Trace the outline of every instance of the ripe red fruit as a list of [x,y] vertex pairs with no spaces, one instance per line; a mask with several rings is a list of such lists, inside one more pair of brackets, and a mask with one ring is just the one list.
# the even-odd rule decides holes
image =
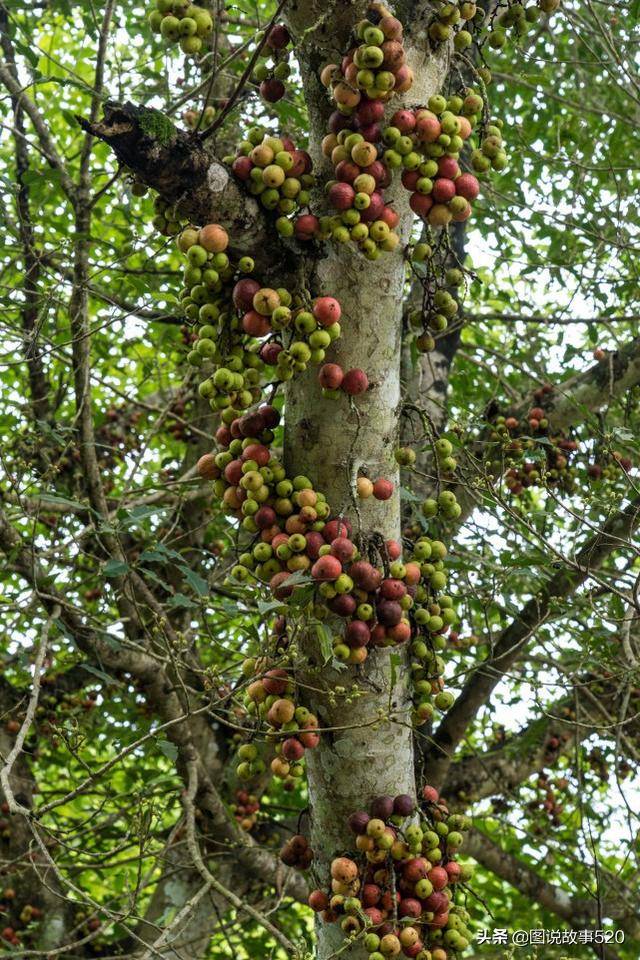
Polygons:
[[421,176],[418,171],[404,170],[401,177],[401,181],[403,185],[408,191],[412,192],[416,190],[417,183]]
[[357,605],[355,598],[349,594],[340,594],[329,601],[328,606],[332,612],[341,617],[349,617],[355,612]]
[[274,668],[266,673],[262,679],[262,685],[267,694],[280,695],[284,693],[286,689],[288,680],[288,675],[286,671],[280,668]]
[[446,156],[443,156],[438,161],[438,175],[451,180],[455,180],[461,173],[459,165],[455,158]]
[[349,562],[352,558],[355,552],[355,546],[352,541],[345,537],[336,537],[331,544],[331,555],[338,558],[342,564]]
[[335,210],[344,211],[352,207],[355,195],[355,191],[350,184],[342,182],[337,182],[329,188],[328,199],[330,204]]
[[259,530],[265,530],[271,527],[277,522],[277,516],[274,510],[270,507],[266,506],[261,506],[253,518]]
[[247,311],[252,309],[254,296],[260,288],[260,284],[256,280],[249,278],[243,278],[236,283],[232,292],[232,297],[234,305],[238,310]]
[[295,149],[291,152],[295,163],[288,173],[288,177],[298,177],[306,173],[310,173],[312,166],[312,160],[310,155],[307,151],[299,149]]
[[[389,175],[389,171],[381,161],[376,160],[364,169],[364,172],[372,176],[376,182],[377,185],[383,187],[388,186],[390,181]],[[376,103],[380,103],[380,101],[372,101]]]
[[399,559],[402,553],[402,549],[401,544],[394,540],[391,539],[386,541],[385,545],[389,559],[393,561]]
[[279,411],[274,406],[267,405],[259,407],[256,415],[260,416],[264,423],[264,428],[271,429],[275,427],[279,424],[281,416]]
[[341,316],[341,310],[340,303],[335,298],[328,296],[324,296],[316,299],[313,305],[312,312],[316,320],[321,326],[328,327],[339,321]]
[[370,628],[364,621],[356,620],[352,620],[347,626],[344,637],[346,642],[351,648],[364,647],[369,643],[370,637]]
[[304,214],[296,219],[294,227],[294,234],[297,239],[302,241],[311,240],[317,233],[319,229],[319,221],[317,217],[311,214]]
[[420,858],[414,858],[406,862],[403,866],[403,876],[409,883],[414,884],[427,876],[428,869],[427,862],[424,858],[418,857]]
[[321,386],[326,389],[334,390],[339,388],[343,381],[344,373],[341,367],[337,364],[331,363],[326,363],[320,369],[318,375],[318,379]]
[[387,223],[390,229],[395,229],[398,225],[400,221],[400,216],[393,208],[386,205],[380,216],[380,219]]
[[349,396],[356,396],[366,392],[369,386],[368,378],[365,372],[357,367],[348,371],[344,376],[342,383],[342,388]]
[[449,878],[446,870],[440,866],[435,866],[428,872],[428,878],[436,892],[441,891],[446,887]]
[[433,918],[429,923],[429,926],[432,928],[440,929],[445,927],[448,921],[449,917],[448,911],[441,913],[436,913]]
[[379,219],[385,207],[384,199],[379,191],[375,191],[370,197],[370,206],[361,211],[361,222],[370,222]]
[[288,30],[284,24],[277,24],[272,27],[266,39],[266,45],[275,50],[280,50],[286,47],[290,40],[290,35]]
[[387,637],[392,640],[396,644],[401,644],[407,642],[411,637],[411,625],[405,620],[404,620],[387,630]]
[[394,491],[394,486],[393,482],[380,477],[374,482],[373,489],[373,496],[377,499],[383,501],[390,499]]
[[242,461],[238,460],[233,460],[228,463],[224,471],[224,478],[231,484],[238,484],[242,476]]
[[243,451],[240,458],[244,461],[253,460],[261,467],[265,466],[270,462],[271,454],[268,448],[262,444],[249,444]]
[[410,110],[402,109],[395,112],[391,119],[390,125],[399,129],[402,134],[407,134],[412,132],[416,126],[416,118],[414,112]]
[[350,828],[354,834],[361,835],[365,833],[367,824],[370,818],[369,814],[364,811],[357,811],[349,816],[348,823]]
[[454,883],[459,880],[461,871],[460,866],[456,861],[450,861],[445,865],[445,869],[448,875],[450,883]]
[[373,799],[370,806],[371,815],[375,818],[387,821],[386,820],[393,814],[393,798],[387,795],[382,795]]
[[328,128],[330,132],[336,134],[345,129],[350,128],[351,124],[351,117],[347,116],[336,110],[330,116],[328,123]]
[[250,173],[254,165],[250,158],[245,156],[236,157],[232,164],[232,169],[235,175],[242,181],[246,181],[249,179]]
[[434,892],[427,897],[424,901],[426,909],[435,913],[441,913],[447,909],[449,901],[444,893],[440,892]]
[[475,200],[479,194],[480,188],[479,182],[473,174],[467,173],[463,173],[455,180],[455,188],[456,194],[463,197],[469,201]]
[[384,103],[380,100],[362,100],[355,112],[356,120],[359,127],[375,123],[379,123],[384,118]]
[[317,559],[319,554],[319,548],[325,544],[324,538],[320,532],[311,531],[304,534],[307,542],[306,553],[311,559]]
[[439,798],[439,794],[438,790],[434,787],[426,784],[423,788],[423,797],[427,802],[432,803],[436,803]]
[[439,203],[446,203],[456,195],[456,186],[453,180],[441,177],[434,182],[432,193],[434,200]]
[[261,82],[259,89],[260,94],[265,101],[269,103],[274,103],[282,99],[285,93],[285,86],[283,82],[276,78],[269,78]]
[[361,900],[364,907],[374,907],[379,902],[381,895],[381,890],[378,885],[369,883],[371,884],[366,884],[362,887]]
[[352,532],[351,522],[344,518],[332,520],[325,524],[322,533],[326,543],[330,543],[338,537],[350,537]]
[[418,919],[422,913],[422,906],[419,900],[412,898],[406,898],[401,900],[398,910],[399,916],[404,917],[409,917],[413,919]]
[[342,572],[342,565],[336,557],[330,555],[326,555],[319,558],[311,568],[311,573],[314,579],[322,581],[329,581],[337,579]]
[[372,123],[367,125],[359,127],[359,131],[367,142],[375,143],[381,138],[381,128],[379,123]]
[[392,601],[381,601],[377,607],[377,614],[379,623],[387,627],[392,627],[400,623],[402,616],[402,608],[399,603]]
[[306,749],[313,749],[317,747],[320,741],[320,735],[314,729],[305,729],[298,734],[298,738]]
[[358,588],[370,592],[376,591],[381,581],[382,575],[373,565],[366,561],[361,560],[353,563],[349,569],[349,574]]
[[434,143],[441,134],[441,125],[437,117],[418,117],[415,130],[419,142],[424,143]]
[[267,335],[272,329],[270,324],[268,318],[254,310],[249,310],[244,315],[242,319],[242,326],[244,331],[251,336],[256,337],[261,337]]
[[400,580],[392,578],[388,578],[382,581],[380,589],[380,593],[385,600],[393,600],[397,601],[402,599],[406,595],[407,591],[405,584]]
[[[394,800],[393,810],[394,814],[404,817],[410,816],[416,808],[416,802],[409,794],[400,794],[395,797]],[[413,861],[409,861],[410,864]]]
[[337,180],[345,183],[352,184],[361,171],[361,168],[356,164],[349,160],[343,160],[338,163],[335,169],[335,175]]
[[297,762],[303,757],[305,750],[302,744],[297,738],[292,737],[284,740],[282,747],[282,754],[289,762]]
[[384,915],[381,910],[376,907],[372,906],[364,909],[364,913],[369,919],[371,926],[375,927],[379,927],[383,921]]
[[416,958],[420,954],[421,954],[424,948],[422,941],[418,940],[413,944],[403,947],[403,952],[406,957],[411,958]]
[[423,218],[425,218],[430,211],[433,205],[433,200],[431,195],[421,194],[416,192],[411,195],[409,203],[412,211],[417,215]]
[[274,342],[270,342],[262,345],[258,354],[265,364],[272,366],[276,364],[278,356],[283,348],[281,344]]
[[309,894],[308,901],[309,907],[316,912],[320,912],[326,910],[329,905],[329,899],[326,893],[322,890],[316,889]]

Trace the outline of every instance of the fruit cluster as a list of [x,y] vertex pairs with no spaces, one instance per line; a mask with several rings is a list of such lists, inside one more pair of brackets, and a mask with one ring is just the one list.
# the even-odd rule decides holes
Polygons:
[[155,7],[149,15],[148,21],[152,31],[160,35],[169,44],[178,44],[185,54],[194,55],[198,54],[202,49],[204,42],[213,35],[213,20],[208,10],[190,0],[155,0]]
[[283,846],[280,852],[280,858],[285,865],[304,870],[309,869],[314,857],[314,853],[308,842],[307,838],[302,835],[298,834],[290,838]]
[[[247,686],[245,701],[247,711],[266,723],[270,730],[269,739],[275,742],[275,755],[271,761],[271,771],[278,778],[284,780],[291,777],[296,779],[302,776],[304,771],[302,763],[306,750],[315,748],[319,745],[318,718],[303,706],[295,706],[295,684],[290,673],[284,668],[265,669],[264,663],[247,660],[244,665],[244,670],[248,675],[252,670],[259,675]],[[248,771],[238,769],[238,774],[244,778],[246,773],[253,777],[255,773],[255,767]],[[240,746],[239,757],[246,748],[251,745]]]
[[371,19],[365,19],[359,22],[355,29],[357,43],[347,52],[339,65],[331,64],[324,67],[321,74],[321,81],[330,91],[338,112],[343,117],[352,117],[361,103],[373,101],[385,102],[394,94],[409,91],[413,81],[412,70],[407,66],[403,42],[403,27],[401,22],[380,5],[372,5],[368,12]]
[[434,19],[429,27],[428,34],[433,44],[437,45],[447,42],[453,38],[454,47],[456,51],[461,52],[468,48],[473,41],[472,29],[480,27],[484,21],[485,13],[473,0],[463,0],[463,2],[449,2],[442,4],[436,12]]
[[424,960],[447,960],[453,951],[464,950],[473,938],[468,928],[470,917],[466,909],[454,903],[456,884],[470,879],[471,869],[454,859],[464,841],[463,833],[470,825],[467,817],[450,813],[434,787],[424,786],[420,806],[410,795],[384,796],[373,799],[368,811],[358,810],[349,817],[349,826],[355,837],[356,854],[334,858],[330,868],[331,878],[328,890],[314,889],[309,896],[309,904],[326,923],[339,923],[346,936],[362,940],[371,960],[402,956]]
[[286,49],[291,39],[289,32],[284,24],[275,24],[270,30],[260,51],[260,60],[254,68],[253,77],[254,82],[259,85],[259,91],[262,98],[268,103],[275,103],[282,99],[285,93],[285,82],[291,73],[291,69],[288,63],[288,54]]
[[197,128],[204,130],[212,124],[216,116],[216,108],[211,103],[202,110],[192,107],[188,109],[183,113],[182,117],[187,127],[193,130]]
[[307,152],[296,147],[292,140],[286,137],[280,138],[267,133],[264,128],[257,126],[249,130],[245,139],[240,143],[236,157],[225,157],[225,162],[230,163],[235,176],[246,185],[248,192],[257,198],[265,209],[280,214],[275,224],[281,236],[293,236],[295,227],[289,216],[298,210],[308,205],[310,197],[309,191],[314,183],[311,158]]
[[238,789],[235,793],[235,802],[230,806],[230,810],[236,820],[239,824],[242,830],[249,832],[255,826],[260,805],[259,798],[243,789]]
[[222,412],[224,424],[229,424],[239,413],[261,400],[264,378],[284,382],[305,369],[309,363],[321,363],[331,342],[340,336],[340,304],[332,297],[321,297],[308,304],[285,289],[264,287],[254,278],[240,276],[255,269],[250,257],[242,257],[234,268],[227,253],[228,237],[223,228],[215,224],[208,224],[202,228],[188,227],[178,236],[178,246],[188,261],[184,276],[185,285],[179,297],[187,319],[200,323],[196,342],[186,358],[191,365],[202,368],[204,377],[199,387],[199,394],[210,402],[211,408]]
[[[580,477],[576,457],[581,448],[578,439],[563,432],[551,431],[544,403],[553,388],[546,384],[534,391],[534,401],[538,404],[529,408],[524,414],[498,415],[492,420],[486,439],[494,446],[490,467],[496,476],[504,475],[505,486],[512,495],[519,496],[527,489],[556,487],[567,493],[573,492]],[[586,465],[586,481],[613,480],[625,475],[632,467],[632,461],[619,450],[600,450],[596,449],[596,460]]]
[[508,6],[499,13],[492,25],[487,41],[490,47],[500,49],[506,45],[509,33],[516,40],[522,39],[538,22],[542,14],[552,14],[559,9],[562,0],[537,0],[537,2],[526,5],[518,0],[510,0]]
[[[425,353],[434,349],[436,344],[435,337],[445,332],[459,312],[459,302],[455,292],[465,284],[465,272],[458,267],[443,268],[434,256],[431,245],[421,242],[414,246],[411,255],[413,275],[420,283],[423,289],[421,308],[411,311],[408,318],[411,329],[422,331],[416,335],[415,344],[418,351]],[[419,274],[415,264],[421,264]]]
[[[395,230],[399,223],[399,216],[393,208],[385,203],[383,189],[390,184],[390,173],[378,157],[379,151],[375,143],[365,139],[362,133],[344,129],[335,134],[328,134],[323,141],[323,152],[332,160],[336,179],[327,183],[327,194],[329,205],[337,212],[333,217],[320,219],[320,234],[339,243],[355,242],[368,259],[376,259],[382,251],[393,251],[399,243],[399,237]],[[366,101],[355,116],[382,116],[384,108],[380,101]]]
[[464,144],[471,135],[483,106],[483,98],[470,92],[464,99],[456,95],[447,101],[442,95],[431,96],[427,108],[398,110],[392,117],[390,126],[384,129],[382,136],[387,148],[384,153],[384,162],[391,168],[403,168],[402,183],[411,194],[410,205],[414,212],[435,227],[443,227],[453,220],[461,223],[471,215],[471,202],[477,198],[480,188],[478,181],[473,174],[462,171],[458,161]]

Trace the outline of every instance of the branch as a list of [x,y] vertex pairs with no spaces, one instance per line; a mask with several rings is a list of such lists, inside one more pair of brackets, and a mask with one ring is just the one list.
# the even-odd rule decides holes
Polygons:
[[553,577],[539,593],[528,601],[518,618],[502,631],[489,657],[468,677],[460,695],[443,719],[434,735],[433,741],[427,745],[426,757],[431,782],[442,784],[446,776],[456,748],[462,740],[479,710],[483,706],[502,677],[519,658],[527,642],[546,619],[557,600],[571,596],[589,577],[591,572],[597,570],[614,550],[619,549],[640,524],[640,499],[635,499],[621,512],[610,518],[599,532],[586,543],[578,553],[574,561],[561,570],[555,571]]
[[233,237],[233,245],[246,254],[251,254],[257,262],[264,262],[269,238],[266,220],[256,200],[246,194],[235,180],[229,170],[202,145],[195,134],[178,130],[165,115],[157,111],[129,103],[121,104],[106,102],[103,120],[92,123],[81,117],[77,118],[82,128],[109,145],[120,162],[134,172],[138,178],[161,194],[170,204],[178,206],[180,213],[198,225],[219,221]]
[[[584,422],[588,415],[596,413],[640,384],[640,338],[635,338],[619,350],[608,354],[606,358],[554,387],[554,391],[545,398],[544,407],[551,432],[563,431],[571,426]],[[491,455],[491,447],[483,434],[471,447],[465,458],[470,474],[477,474],[480,465],[491,477],[499,475],[485,462]],[[459,522],[464,523],[481,499],[481,494],[470,482],[465,482],[451,486],[463,510]],[[520,403],[513,405],[507,413],[519,419],[524,418],[531,406],[538,405],[532,394]]]
[[[640,384],[640,336],[616,351],[609,353],[605,358],[589,368],[558,385],[545,401],[545,415],[549,422],[550,432],[562,431],[575,424],[583,422],[586,416],[594,413]],[[533,404],[535,399],[531,396],[512,413],[517,417],[523,417]]]
[[[595,927],[600,928],[602,915],[614,918],[634,939],[640,935],[640,926],[634,906],[619,902],[620,898],[601,904],[594,898],[572,897],[562,888],[543,879],[535,869],[520,859],[502,849],[487,836],[476,829],[471,829],[467,835],[465,842],[465,851],[493,873],[517,889],[522,894],[568,923],[575,931]],[[597,954],[601,957],[616,957],[615,953]]]

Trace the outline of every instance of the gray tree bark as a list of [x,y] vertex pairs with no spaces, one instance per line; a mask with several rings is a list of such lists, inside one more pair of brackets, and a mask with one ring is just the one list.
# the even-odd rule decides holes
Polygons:
[[[315,266],[311,283],[312,294],[337,297],[342,307],[342,336],[330,348],[326,361],[340,364],[344,370],[360,368],[366,372],[370,386],[366,393],[350,400],[346,395],[337,400],[324,399],[313,369],[288,384],[285,415],[285,461],[289,475],[307,474],[317,489],[325,493],[334,515],[350,518],[356,540],[380,533],[383,539],[401,539],[399,472],[393,453],[399,442],[401,399],[401,353],[402,317],[406,278],[403,250],[410,235],[413,220],[406,191],[397,183],[385,193],[401,217],[401,245],[372,263],[350,249],[332,249]],[[305,652],[317,669],[303,669],[299,679],[310,687],[309,706],[318,716],[321,728],[328,728],[317,748],[307,753],[312,845],[315,852],[314,872],[319,885],[327,886],[331,859],[354,849],[347,821],[349,814],[366,806],[377,795],[416,792],[406,649],[373,650],[363,665],[338,671],[323,665],[316,641],[309,637]],[[321,25],[304,39],[314,53],[302,74],[311,120],[310,150],[318,167],[323,163],[319,148],[327,112],[325,95],[317,80],[317,68],[327,62],[336,62],[351,28],[363,10],[341,4],[327,31],[327,12],[307,3],[298,5],[289,17],[294,33],[301,33],[317,21]],[[414,70],[414,84],[404,98],[394,98],[389,105],[389,114],[404,105],[423,104],[440,89],[448,69],[448,51],[429,55],[416,23],[416,36],[406,41],[408,61]],[[355,479],[360,471],[372,480],[383,477],[394,481],[395,493],[387,502],[355,500]],[[340,925],[317,922],[317,960],[327,960],[344,942]],[[341,955],[352,960],[367,957],[360,942]],[[357,697],[348,696],[352,686],[357,688]]]

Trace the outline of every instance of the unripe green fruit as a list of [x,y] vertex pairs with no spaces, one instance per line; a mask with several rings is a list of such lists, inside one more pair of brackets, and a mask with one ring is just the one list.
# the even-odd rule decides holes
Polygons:
[[[449,691],[440,691],[435,698],[435,704],[438,709],[442,711],[448,710],[453,705],[455,698],[453,694]],[[441,824],[437,825],[441,827]]]

